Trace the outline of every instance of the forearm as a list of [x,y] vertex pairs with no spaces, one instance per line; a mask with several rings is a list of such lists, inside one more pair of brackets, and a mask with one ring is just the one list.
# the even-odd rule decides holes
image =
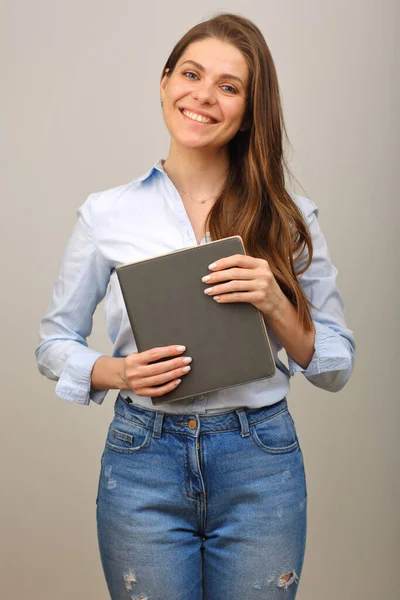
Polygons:
[[289,356],[303,368],[307,368],[311,360],[314,353],[315,332],[306,332],[297,318],[297,313],[295,307],[284,294],[280,305],[272,314],[266,315],[264,313],[264,318],[284,348]]
[[129,386],[124,378],[124,366],[125,358],[115,358],[107,356],[100,356],[95,363],[91,375],[91,385],[93,389],[129,389]]

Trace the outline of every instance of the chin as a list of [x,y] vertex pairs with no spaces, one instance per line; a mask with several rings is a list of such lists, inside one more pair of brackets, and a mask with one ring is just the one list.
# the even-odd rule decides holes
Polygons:
[[210,146],[210,144],[204,141],[199,140],[199,139],[194,137],[180,136],[173,136],[176,144],[184,147],[190,149],[199,149],[206,148]]

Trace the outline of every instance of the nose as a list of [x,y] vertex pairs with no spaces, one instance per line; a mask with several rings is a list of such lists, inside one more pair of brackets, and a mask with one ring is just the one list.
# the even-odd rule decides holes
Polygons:
[[205,81],[198,83],[198,84],[192,94],[195,100],[197,100],[201,103],[207,103],[211,105],[215,104],[215,95],[212,83],[208,83]]

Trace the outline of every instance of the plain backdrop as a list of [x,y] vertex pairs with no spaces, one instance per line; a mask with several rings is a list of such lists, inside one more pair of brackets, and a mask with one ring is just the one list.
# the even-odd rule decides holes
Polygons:
[[[352,378],[339,394],[317,389],[299,373],[292,379],[288,402],[296,424],[304,456],[309,495],[307,547],[298,600],[336,600],[394,598],[398,592],[400,478],[398,450],[399,402],[397,387],[399,278],[398,257],[398,192],[395,181],[399,168],[399,4],[394,1],[348,0],[250,0],[222,5],[207,1],[201,3],[80,0],[3,0],[1,7],[1,139],[2,197],[1,202],[2,330],[1,359],[3,393],[2,410],[1,563],[0,596],[5,599],[56,600],[108,599],[98,551],[95,515],[100,459],[117,392],[111,389],[102,405],[78,405],[56,397],[53,383],[37,372],[34,350],[38,343],[39,321],[45,313],[64,249],[76,221],[76,210],[90,193],[126,183],[148,170],[159,157],[166,158],[170,138],[161,116],[159,88],[160,71],[175,42],[193,25],[223,10],[240,13],[256,22],[264,34],[276,64],[290,142],[290,166],[302,187],[291,188],[318,204],[320,223],[339,274],[337,282],[345,301],[347,326],[354,331],[357,344],[356,363]],[[111,344],[106,335],[102,303],[96,311],[89,346],[110,354]]]

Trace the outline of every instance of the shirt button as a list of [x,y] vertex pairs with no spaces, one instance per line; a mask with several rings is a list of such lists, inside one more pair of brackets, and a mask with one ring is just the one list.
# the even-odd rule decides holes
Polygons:
[[197,424],[196,420],[192,419],[190,419],[188,423],[188,427],[192,430],[196,428]]
[[199,394],[199,399],[203,400],[205,397],[204,393],[203,395],[202,393],[200,396]]

